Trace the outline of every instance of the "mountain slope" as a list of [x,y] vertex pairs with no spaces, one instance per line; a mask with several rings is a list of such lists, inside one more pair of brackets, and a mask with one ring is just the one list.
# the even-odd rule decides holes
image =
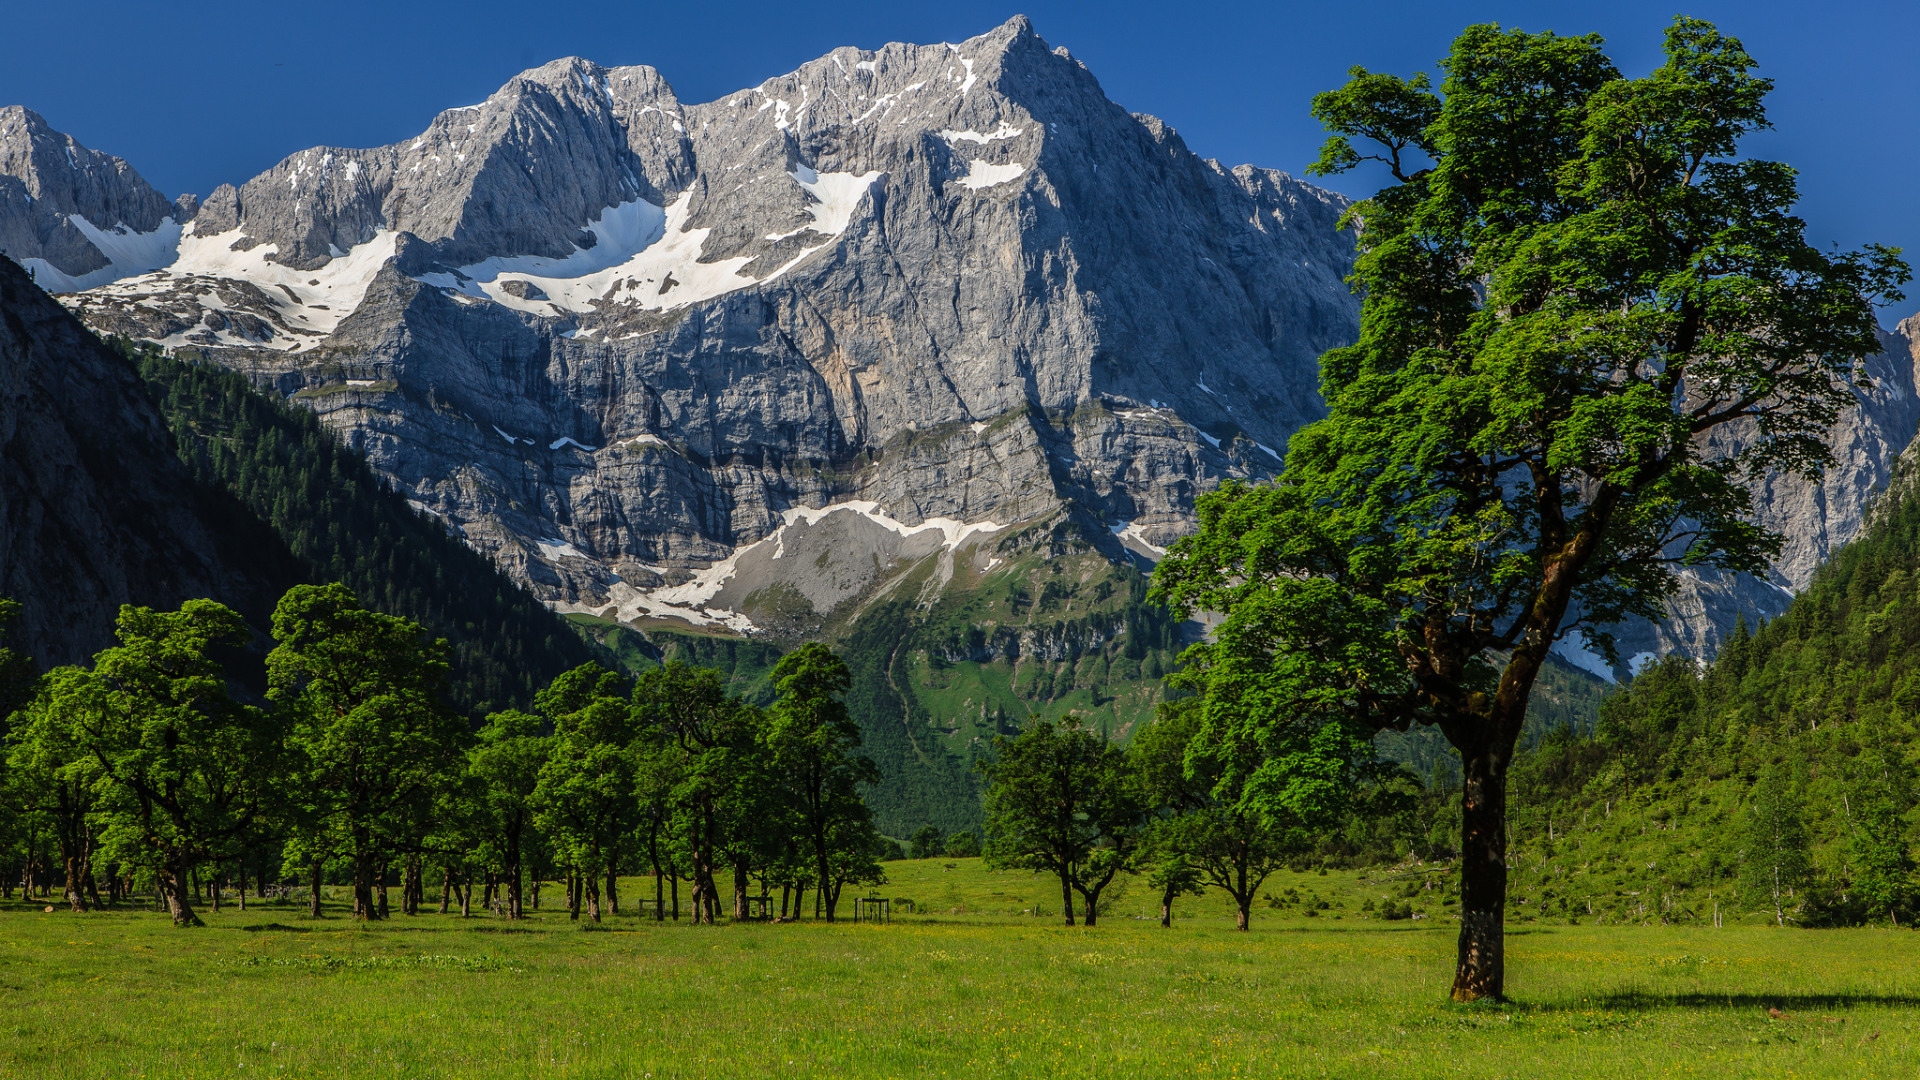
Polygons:
[[1520,912],[1633,921],[1709,921],[1717,904],[1727,916],[1773,922],[1773,905],[1737,888],[1742,866],[1758,856],[1747,841],[1763,778],[1778,777],[1787,813],[1807,835],[1814,873],[1786,883],[1785,914],[1806,925],[1888,920],[1910,926],[1920,901],[1910,874],[1914,818],[1920,801],[1920,597],[1913,568],[1920,564],[1920,451],[1907,451],[1887,491],[1867,513],[1867,529],[1821,566],[1783,614],[1749,635],[1740,627],[1712,665],[1701,668],[1678,656],[1659,663],[1602,703],[1599,725],[1591,737],[1563,731],[1524,755],[1513,770],[1515,897]]
[[265,398],[239,376],[212,366],[183,364],[148,346],[133,355],[153,397],[173,429],[181,457],[199,483],[230,494],[273,530],[299,567],[301,580],[343,582],[371,608],[413,619],[448,641],[453,655],[452,690],[457,703],[471,715],[530,702],[537,691],[566,669],[606,658],[476,552],[450,537],[438,521],[415,510],[307,411]]
[[23,611],[8,640],[43,666],[80,662],[111,643],[113,621],[122,602],[170,608],[191,597],[212,596],[244,613],[256,625],[263,625],[284,584],[294,580],[297,565],[275,535],[230,498],[197,482],[174,454],[173,439],[131,362],[100,342],[9,259],[0,259],[0,593],[21,602]]

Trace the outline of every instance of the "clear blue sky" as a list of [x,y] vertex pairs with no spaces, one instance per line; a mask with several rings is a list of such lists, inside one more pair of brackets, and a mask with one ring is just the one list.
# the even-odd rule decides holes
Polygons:
[[[1065,46],[1090,66],[1114,101],[1167,119],[1201,155],[1301,172],[1323,138],[1306,110],[1312,93],[1338,85],[1350,64],[1402,73],[1431,68],[1460,27],[1475,22],[1605,36],[1616,62],[1635,75],[1657,64],[1661,31],[1678,11],[1709,19],[1743,40],[1778,86],[1769,104],[1776,129],[1751,141],[1752,152],[1793,163],[1801,172],[1802,210],[1818,243],[1897,243],[1920,263],[1920,5],[1911,0],[1578,3],[1444,0],[1305,3],[965,0],[933,4],[740,0],[725,4],[474,0],[462,4],[348,0],[296,5],[218,0],[189,6],[71,0],[64,3],[11,3],[0,40],[0,104],[25,104],[88,145],[126,158],[168,196],[243,180],[312,144],[370,146],[412,137],[439,109],[479,101],[518,71],[569,54],[611,65],[645,63],[661,70],[685,102],[707,101],[785,71],[838,46],[962,40],[1024,11],[1049,43]],[[1347,176],[1332,183],[1352,195],[1369,193],[1370,178]],[[1920,309],[1918,289],[1890,316]]]

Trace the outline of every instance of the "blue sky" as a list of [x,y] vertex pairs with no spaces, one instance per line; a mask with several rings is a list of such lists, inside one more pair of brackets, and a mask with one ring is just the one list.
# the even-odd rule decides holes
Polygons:
[[[1614,2],[1608,3],[1375,1],[1371,3],[1099,2],[792,3],[662,4],[477,0],[463,4],[348,1],[296,5],[216,0],[191,6],[72,0],[64,3],[10,3],[0,53],[0,104],[25,104],[88,145],[126,158],[168,196],[243,180],[311,145],[373,146],[416,135],[441,108],[479,101],[518,71],[564,55],[659,68],[685,101],[706,101],[786,71],[837,46],[962,40],[1024,11],[1049,43],[1066,46],[1092,69],[1114,101],[1167,119],[1202,155],[1301,172],[1323,137],[1307,112],[1312,93],[1338,85],[1351,64],[1402,73],[1431,68],[1460,27],[1475,22],[1605,36],[1616,62],[1636,75],[1657,64],[1661,31],[1678,11],[1712,20],[1743,40],[1778,86],[1769,103],[1776,128],[1751,140],[1750,152],[1790,162],[1801,171],[1803,214],[1817,243],[1898,243],[1920,262],[1920,96],[1920,3],[1903,2]],[[1330,184],[1351,194],[1369,194],[1374,178],[1347,175]],[[1917,289],[1891,316],[1920,309]]]

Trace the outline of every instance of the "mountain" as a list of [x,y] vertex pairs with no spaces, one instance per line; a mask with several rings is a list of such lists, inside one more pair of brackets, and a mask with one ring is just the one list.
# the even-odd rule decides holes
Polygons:
[[133,363],[99,341],[9,259],[0,259],[0,593],[21,602],[23,610],[8,643],[30,654],[39,667],[84,661],[112,642],[113,625],[120,603],[174,608],[187,599],[210,595],[263,625],[285,584],[297,579],[295,561],[273,532],[225,494],[197,482],[178,458],[165,420],[154,406]]
[[[1356,334],[1343,198],[1279,172],[1200,159],[1168,125],[1111,103],[1087,68],[1019,18],[959,44],[836,50],[787,74],[708,103],[683,103],[656,70],[565,59],[520,74],[483,102],[439,114],[418,137],[375,149],[310,148],[243,184],[172,204],[181,234],[164,268],[117,274],[62,297],[90,326],[214,361],[312,410],[417,507],[616,648],[650,655],[691,635],[867,643],[863,724],[946,776],[1007,718],[1075,705],[1122,729],[1152,708],[1151,670],[1196,628],[1165,628],[1135,600],[1134,576],[1192,524],[1193,499],[1227,479],[1271,476],[1290,433],[1319,414],[1317,356]],[[1890,336],[1860,404],[1833,432],[1840,461],[1819,483],[1781,477],[1757,492],[1759,513],[1789,538],[1770,578],[1690,579],[1670,621],[1622,630],[1620,666],[1569,643],[1567,657],[1605,679],[1672,649],[1710,654],[1738,614],[1776,615],[1825,555],[1858,531],[1861,508],[1920,423],[1910,327]],[[166,226],[100,212],[103,222],[146,237]],[[64,157],[40,153],[37,177],[57,173]]]
[[82,662],[111,643],[114,620],[122,603],[170,609],[191,598],[210,597],[230,605],[264,633],[276,601],[288,587],[307,581],[345,581],[371,608],[416,619],[451,645],[455,659],[452,698],[470,714],[526,702],[556,674],[604,655],[480,556],[414,509],[305,411],[267,399],[236,374],[163,357],[156,349],[118,349],[104,345],[9,259],[0,259],[0,594],[23,605],[7,644],[24,648],[39,668]]
[[198,207],[190,194],[172,203],[153,188],[124,160],[86,148],[71,137],[53,130],[41,116],[21,106],[0,107],[0,251],[28,269],[38,283],[52,292],[70,292],[163,267],[174,261],[183,227]]
[[912,562],[930,543],[986,566],[985,541],[1016,523],[1071,512],[1113,557],[1128,543],[1145,555],[1186,528],[1193,496],[1227,477],[1269,475],[1289,432],[1317,413],[1316,357],[1353,333],[1356,305],[1342,281],[1349,243],[1335,227],[1343,200],[1276,172],[1201,161],[1163,124],[1112,105],[1086,68],[1017,20],[963,44],[840,50],[761,86],[707,104],[683,105],[655,71],[561,60],[518,76],[481,104],[443,113],[415,140],[368,150],[316,148],[205,199],[167,270],[123,279],[69,299],[100,330],[194,349],[309,404],[417,501],[561,608],[746,630],[755,615],[720,593],[750,546],[830,526],[855,540],[823,549],[835,569],[777,567],[820,613],[884,583],[872,560]]

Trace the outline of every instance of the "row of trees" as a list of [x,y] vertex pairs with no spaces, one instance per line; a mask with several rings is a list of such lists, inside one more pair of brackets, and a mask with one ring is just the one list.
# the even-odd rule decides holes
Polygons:
[[981,767],[988,777],[986,848],[989,865],[1048,872],[1059,878],[1064,922],[1075,924],[1076,899],[1085,924],[1096,924],[1102,895],[1121,874],[1144,874],[1161,901],[1161,925],[1170,925],[1173,900],[1214,887],[1234,897],[1239,931],[1248,929],[1252,905],[1270,874],[1317,847],[1321,834],[1350,818],[1389,815],[1411,799],[1413,784],[1403,770],[1377,759],[1370,746],[1336,724],[1264,761],[1277,776],[1243,768],[1248,757],[1219,742],[1206,714],[1219,700],[1202,695],[1171,702],[1122,749],[1068,715],[1060,724],[1038,721],[1017,737],[996,739],[996,756]]
[[823,645],[806,645],[783,658],[774,673],[779,698],[763,710],[726,694],[717,672],[674,663],[648,670],[631,683],[591,663],[564,673],[536,695],[532,711],[493,712],[477,730],[448,706],[449,648],[409,620],[369,610],[344,585],[296,586],[274,612],[263,696],[238,691],[233,677],[252,635],[238,615],[212,600],[190,601],[175,613],[123,607],[117,631],[120,644],[97,655],[91,668],[56,668],[33,685],[7,736],[5,803],[15,829],[51,838],[68,903],[77,911],[98,900],[100,873],[110,868],[109,896],[138,876],[151,879],[176,924],[194,925],[197,872],[273,874],[307,878],[315,916],[327,867],[348,868],[357,918],[384,918],[389,876],[400,876],[403,911],[418,911],[430,872],[441,872],[444,896],[479,871],[499,883],[502,913],[519,918],[530,860],[565,874],[573,917],[618,908],[617,873],[646,866],[656,877],[655,913],[663,914],[662,881],[691,883],[693,918],[711,923],[721,910],[717,877],[731,869],[737,917],[743,917],[751,880],[782,887],[782,902],[811,888],[829,920],[845,884],[879,884],[878,839],[857,787],[878,778],[841,700],[849,682],[845,665]]

